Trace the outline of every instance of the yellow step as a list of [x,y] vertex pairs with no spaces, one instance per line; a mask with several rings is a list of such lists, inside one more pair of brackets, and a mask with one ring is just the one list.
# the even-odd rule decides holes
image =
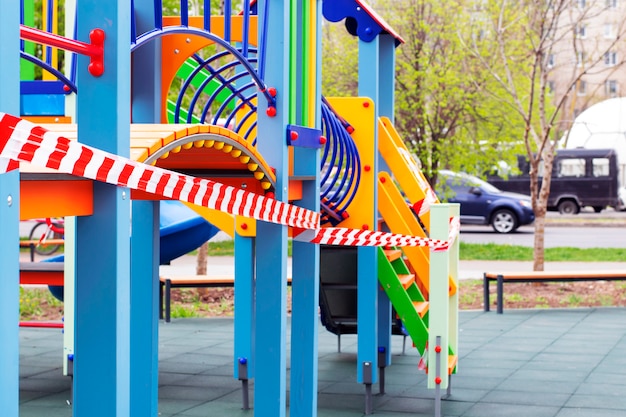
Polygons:
[[451,375],[454,371],[456,367],[458,360],[458,356],[456,355],[449,355],[448,358],[448,375]]
[[428,311],[429,307],[429,302],[425,301],[414,301],[412,302],[416,311],[420,317],[421,319],[425,316]]
[[415,281],[415,275],[413,274],[398,274],[398,278],[402,285],[405,290],[407,290]]
[[[454,371],[456,367],[458,360],[458,356],[456,355],[448,355],[448,360],[447,369],[448,375],[451,375]],[[429,367],[427,367],[425,371],[427,374],[429,371]]]
[[390,262],[392,262],[402,257],[402,251],[398,249],[385,249],[384,251],[385,255],[389,261]]

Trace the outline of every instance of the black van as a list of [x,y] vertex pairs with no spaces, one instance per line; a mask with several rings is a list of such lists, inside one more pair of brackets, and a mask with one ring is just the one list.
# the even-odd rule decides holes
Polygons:
[[[547,210],[558,211],[562,214],[577,214],[582,207],[591,206],[596,213],[609,206],[617,209],[621,209],[618,193],[619,188],[617,156],[614,149],[586,149],[579,148],[559,150],[556,153],[553,169]],[[488,175],[488,182],[503,190],[526,194],[530,194],[530,178],[529,173],[530,165],[526,156],[518,156],[519,175],[509,175],[507,180],[497,175]]]

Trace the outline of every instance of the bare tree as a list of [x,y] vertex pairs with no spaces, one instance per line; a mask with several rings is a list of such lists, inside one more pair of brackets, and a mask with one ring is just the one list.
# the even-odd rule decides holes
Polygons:
[[[617,13],[609,9],[615,6],[614,2],[603,0],[526,0],[522,1],[502,0],[484,0],[475,10],[475,18],[470,33],[461,34],[466,46],[485,67],[496,82],[497,88],[487,91],[510,109],[510,117],[523,119],[524,129],[521,135],[530,165],[530,193],[536,218],[534,241],[534,270],[544,270],[544,239],[546,212],[555,152],[562,134],[571,127],[577,109],[575,100],[589,80],[607,79],[609,73],[624,62],[617,62],[616,48],[624,41],[624,18],[612,19]],[[611,36],[606,36],[606,22],[611,22],[613,29]]]

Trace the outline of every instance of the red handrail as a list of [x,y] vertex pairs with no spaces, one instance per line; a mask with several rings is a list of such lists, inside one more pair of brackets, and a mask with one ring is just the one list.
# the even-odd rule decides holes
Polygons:
[[91,43],[86,43],[68,38],[55,34],[26,26],[20,24],[20,38],[31,41],[55,47],[91,57],[88,70],[93,76],[98,77],[102,75],[104,71],[104,48],[105,32],[98,28],[91,31],[89,35]]

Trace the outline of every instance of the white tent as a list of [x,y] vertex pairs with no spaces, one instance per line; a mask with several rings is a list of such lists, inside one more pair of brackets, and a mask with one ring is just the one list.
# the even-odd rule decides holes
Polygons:
[[620,172],[620,182],[623,186],[626,183],[626,98],[614,98],[603,101],[590,107],[580,114],[575,120],[570,131],[565,148],[569,149],[574,148],[586,148],[590,149],[607,148],[614,148],[618,156],[618,161]]

